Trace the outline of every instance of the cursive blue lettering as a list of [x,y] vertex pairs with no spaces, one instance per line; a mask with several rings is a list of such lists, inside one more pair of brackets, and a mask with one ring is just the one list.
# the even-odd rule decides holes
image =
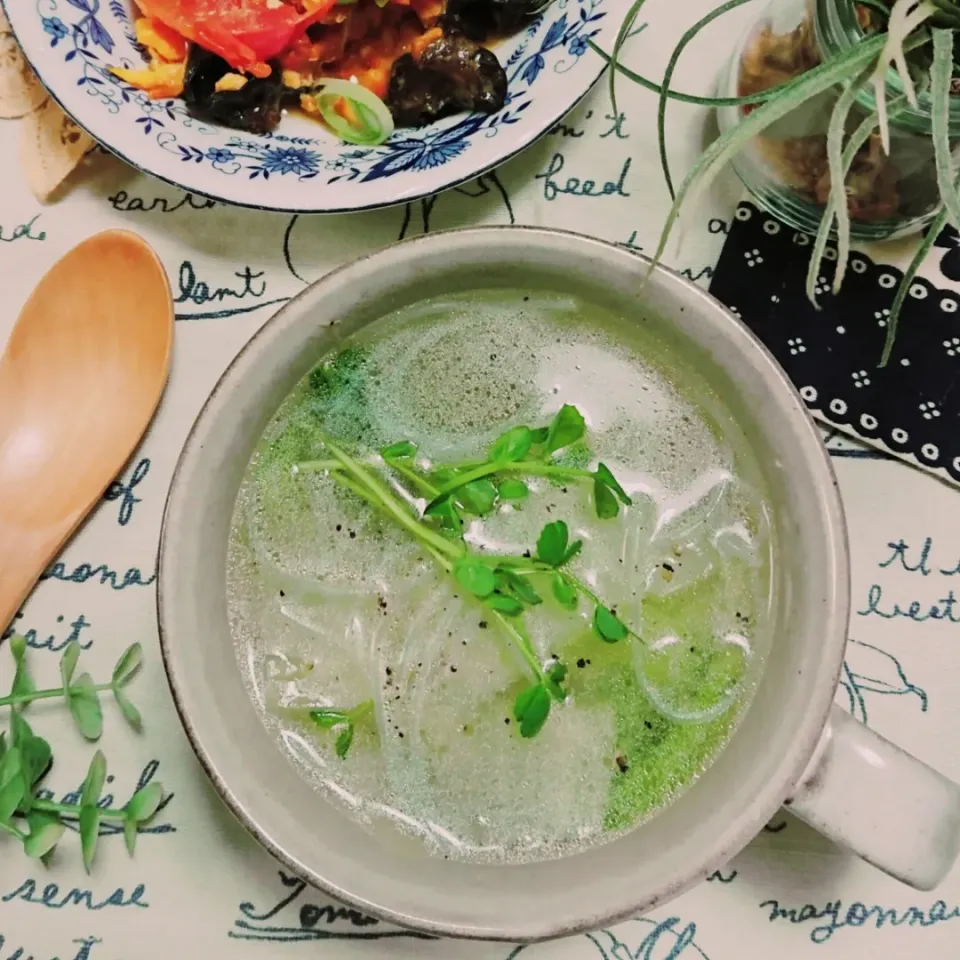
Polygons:
[[[99,938],[89,936],[81,939],[74,939],[72,942],[76,944],[80,944],[80,948],[73,958],[73,960],[89,960],[90,955],[93,945],[102,942]],[[19,946],[14,952],[7,955],[3,960],[34,960],[34,955],[25,953],[25,948]],[[0,951],[4,951],[5,947],[6,939],[4,935],[0,933]],[[59,960],[56,957],[52,960]]]
[[75,887],[63,892],[57,883],[47,883],[39,893],[36,880],[26,879],[18,887],[10,892],[0,896],[0,903],[8,903],[14,900],[35,904],[54,909],[60,909],[70,906],[79,906],[92,911],[97,911],[110,907],[121,907],[134,906],[146,908],[150,905],[143,900],[145,889],[143,884],[137,885],[128,895],[123,888],[117,888],[106,897],[98,898],[92,890]]
[[953,591],[948,591],[947,595],[928,605],[916,600],[911,601],[906,608],[895,602],[885,609],[883,605],[883,587],[879,584],[872,584],[868,592],[866,606],[856,612],[860,616],[878,616],[885,619],[905,618],[920,623],[930,620],[945,620],[951,623],[960,623],[960,618],[953,609],[957,599]]
[[625,115],[622,111],[617,113],[605,115],[605,119],[610,122],[611,126],[603,133],[599,134],[601,139],[606,138],[612,135],[621,140],[629,139],[629,134],[624,132],[622,128],[625,120]]
[[117,500],[121,501],[118,517],[118,524],[125,527],[131,518],[134,506],[142,501],[132,493],[134,488],[140,484],[150,470],[151,462],[149,458],[142,458],[137,464],[132,473],[129,480],[125,483],[119,480],[111,482],[104,495],[104,500],[109,502]]
[[844,914],[843,902],[839,900],[828,903],[821,908],[808,903],[798,909],[781,907],[778,900],[767,900],[760,903],[760,909],[769,909],[768,921],[772,923],[782,919],[794,924],[806,923],[812,920],[828,920],[810,928],[810,940],[818,945],[828,942],[838,930],[845,928],[859,928],[872,924],[877,930],[885,926],[915,926],[928,927],[960,918],[960,907],[949,908],[943,900],[935,901],[928,910],[913,905],[902,909],[868,906],[858,901],[849,905]]
[[2,226],[0,226],[0,241],[10,243],[23,239],[38,241],[43,241],[47,238],[44,230],[37,233],[32,232],[34,225],[39,218],[40,214],[38,214],[26,223],[20,224],[16,226],[7,234]]
[[54,579],[65,582],[85,583],[91,580],[99,580],[100,585],[108,585],[114,590],[118,591],[134,586],[149,586],[156,580],[156,573],[145,576],[138,567],[128,568],[122,575],[105,564],[94,566],[88,563],[82,563],[72,570],[68,570],[64,563],[57,562],[41,575],[40,580]]
[[902,538],[896,542],[890,542],[886,545],[892,551],[889,557],[877,565],[882,568],[887,568],[898,562],[907,573],[919,572],[924,576],[928,576],[931,572],[928,564],[932,543],[932,538],[926,537],[920,552],[919,558],[916,563],[909,563],[907,556],[910,546]]
[[[15,629],[16,621],[22,618],[22,610],[14,616],[13,622],[0,634],[0,639],[5,639],[16,632],[23,636],[28,647],[39,650],[48,650],[52,652],[60,652],[71,643],[77,642],[82,650],[88,650],[93,644],[93,640],[81,640],[81,631],[90,625],[82,613],[70,624],[71,631],[63,640],[58,642],[55,634],[51,634],[45,639],[39,639],[36,629],[21,630]],[[56,623],[62,623],[66,618],[62,615],[57,615]]]
[[576,128],[562,123],[558,123],[549,131],[550,135],[558,135],[563,137],[576,138],[580,138],[585,135],[585,131]]
[[681,271],[681,275],[689,279],[694,282],[696,282],[702,279],[711,279],[713,276],[713,269],[709,266],[703,266],[695,275],[690,268],[685,268]]
[[196,210],[205,210],[217,206],[215,201],[201,197],[196,197],[190,193],[186,193],[179,201],[171,202],[161,197],[156,197],[145,200],[135,196],[129,196],[126,191],[120,190],[115,194],[107,198],[115,210],[123,212],[147,212],[170,213],[185,207]]
[[613,196],[629,197],[630,195],[624,188],[625,181],[630,169],[632,158],[627,158],[624,162],[618,180],[605,182],[600,188],[594,180],[581,180],[576,177],[569,177],[562,187],[553,177],[562,170],[565,164],[565,157],[560,153],[554,153],[546,171],[535,175],[535,179],[544,180],[544,198],[548,201],[553,201],[560,195],[567,195],[594,198]]
[[185,260],[181,264],[178,277],[179,292],[174,302],[179,303],[191,302],[198,305],[214,302],[222,302],[227,298],[239,300],[250,297],[255,298],[262,298],[266,291],[266,281],[262,279],[266,271],[254,272],[247,266],[241,271],[237,271],[233,274],[242,281],[242,285],[236,289],[229,287],[220,287],[213,289],[205,282],[198,279],[194,267],[190,261]]
[[[307,889],[306,882],[279,870],[280,880],[286,891],[276,904],[263,911],[247,900],[238,905],[241,918],[236,920],[228,936],[238,939],[280,942],[337,939],[355,939],[370,940],[398,938],[436,939],[428,935],[405,931],[387,930],[380,929],[380,921],[355,909],[334,904],[302,902],[296,908],[296,922],[286,926],[278,925],[274,918],[286,908],[294,905]],[[377,929],[367,930],[369,926]]]

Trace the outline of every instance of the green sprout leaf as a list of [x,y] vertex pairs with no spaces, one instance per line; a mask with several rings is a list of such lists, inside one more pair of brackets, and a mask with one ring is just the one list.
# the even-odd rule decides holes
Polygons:
[[490,480],[483,478],[468,483],[456,490],[456,495],[460,502],[472,513],[478,516],[484,516],[492,510],[497,497],[497,489]]
[[409,440],[402,440],[382,448],[380,452],[384,460],[412,458],[418,450],[416,444]]
[[101,816],[99,809],[93,806],[80,806],[78,818],[83,863],[87,873],[89,873],[96,850],[99,836],[99,828]]
[[498,578],[498,587],[501,583],[506,587],[525,605],[534,606],[542,603],[542,599],[527,578],[506,567],[498,567],[495,572]]
[[26,639],[21,635],[14,634],[10,639],[9,644],[16,666],[14,680],[10,691],[12,696],[17,697],[29,695],[35,692],[36,688],[29,674],[25,658],[26,646]]
[[617,516],[619,512],[619,505],[617,497],[611,488],[598,477],[596,477],[593,486],[593,496],[596,515],[601,519],[611,519]]
[[564,566],[572,559],[579,554],[583,546],[583,541],[579,539],[569,545],[564,554],[561,562],[558,566]]
[[537,559],[551,566],[558,566],[563,562],[567,547],[568,537],[568,531],[567,524],[562,520],[549,523],[544,526],[537,541],[536,550]]
[[50,853],[59,841],[65,829],[64,824],[56,817],[46,813],[35,811],[29,814],[27,818],[30,833],[24,838],[23,845],[25,853],[32,858],[39,859]]
[[338,758],[343,759],[346,757],[354,738],[354,726],[352,722],[347,724],[337,738],[335,742],[335,751]]
[[492,569],[481,561],[468,557],[457,561],[453,568],[453,572],[458,582],[468,591],[475,596],[482,599],[489,597],[496,588],[496,578]]
[[507,463],[522,460],[529,451],[533,443],[533,432],[528,426],[516,426],[501,434],[492,444],[488,453],[488,458],[491,463]]
[[[27,792],[25,780],[22,770],[18,769],[12,773],[0,789],[0,823],[9,823]],[[19,754],[18,748],[13,748],[10,752]]]
[[347,716],[342,710],[331,708],[321,708],[309,710],[309,717],[316,726],[321,729],[329,729],[348,720]]
[[447,496],[430,504],[424,512],[424,516],[439,519],[441,529],[453,533],[458,537],[462,534],[463,521],[451,497]]
[[492,593],[485,598],[485,603],[493,609],[507,616],[517,616],[523,612],[524,606],[519,600],[513,597],[498,593]]
[[551,580],[551,586],[554,597],[561,606],[568,610],[576,610],[578,603],[578,594],[575,588],[570,585],[558,571],[553,576]]
[[550,695],[560,703],[566,698],[566,693],[561,686],[567,675],[568,671],[566,666],[561,661],[555,661],[546,673],[545,687]]
[[142,718],[140,712],[136,707],[126,696],[119,687],[113,690],[114,698],[124,718],[131,728],[139,732],[142,730]]
[[525,738],[532,738],[542,729],[549,715],[551,704],[551,696],[541,683],[524,690],[517,698],[514,707],[514,717],[520,724],[520,735]]
[[20,774],[22,769],[22,763],[20,750],[18,746],[12,744],[0,760],[0,788],[2,788],[14,778]]
[[77,640],[68,644],[64,651],[60,663],[60,669],[63,687],[65,696],[68,696],[68,689],[72,680],[80,653],[80,645]]
[[128,685],[142,666],[142,646],[138,643],[134,643],[123,653],[117,662],[114,669],[111,682],[114,687],[122,687]]
[[540,427],[531,431],[531,436],[533,444],[540,445],[545,443],[549,435],[549,427]]
[[94,755],[89,766],[87,774],[82,787],[80,802],[81,806],[96,806],[99,800],[106,777],[106,760],[102,751],[97,750]]
[[9,648],[16,664],[18,665],[24,660],[26,649],[26,639],[23,635],[17,634],[12,634],[9,640]]
[[594,610],[593,626],[595,633],[603,640],[608,643],[613,643],[623,639],[629,634],[626,627],[617,617],[613,611],[605,607],[598,605]]
[[49,743],[43,738],[36,736],[31,736],[20,745],[22,764],[28,788],[32,788],[46,773],[52,762],[52,752]]
[[547,452],[552,453],[570,445],[580,439],[585,433],[585,421],[579,410],[574,406],[565,403],[555,416],[549,427],[545,443]]
[[67,700],[77,728],[83,737],[89,741],[96,741],[102,733],[102,713],[97,693],[92,679],[88,673],[82,673],[70,686]]
[[135,823],[143,823],[148,821],[156,814],[163,797],[163,788],[161,784],[154,782],[143,787],[134,794],[124,807],[124,814]]
[[27,721],[16,711],[11,711],[10,721],[11,746],[22,746],[34,736],[31,728]]
[[525,482],[514,479],[507,479],[500,482],[498,489],[498,496],[501,501],[517,501],[525,499],[529,496],[529,488]]
[[132,856],[135,850],[138,833],[138,825],[136,821],[130,818],[125,818],[123,822],[123,828],[124,840],[127,851]]
[[598,465],[595,472],[595,477],[614,492],[621,503],[628,506],[632,504],[632,500],[624,490],[613,474],[606,465],[601,462]]

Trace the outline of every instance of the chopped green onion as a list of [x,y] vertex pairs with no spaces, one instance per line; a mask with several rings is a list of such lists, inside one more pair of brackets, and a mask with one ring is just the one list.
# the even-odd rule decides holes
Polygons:
[[[333,79],[325,80],[313,96],[322,118],[331,131],[345,142],[363,146],[374,146],[384,143],[394,131],[393,119],[385,103],[368,89],[353,81]],[[353,115],[349,120],[336,109],[341,99],[347,102]]]

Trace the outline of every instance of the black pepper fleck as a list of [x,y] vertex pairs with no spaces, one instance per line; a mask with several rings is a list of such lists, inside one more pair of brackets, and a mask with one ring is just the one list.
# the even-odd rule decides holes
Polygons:
[[648,729],[652,729],[653,725],[649,720],[645,720],[644,722],[644,726]]
[[486,620],[480,620],[478,626],[482,629],[486,629],[488,624]]
[[618,754],[615,759],[618,767],[621,773],[625,773],[629,770],[629,766],[626,760],[626,758]]
[[583,669],[586,665],[586,660],[583,658],[579,658],[576,663],[577,667]]

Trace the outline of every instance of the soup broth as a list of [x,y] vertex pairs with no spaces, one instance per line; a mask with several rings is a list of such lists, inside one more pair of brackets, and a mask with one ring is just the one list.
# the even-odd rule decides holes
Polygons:
[[[646,326],[574,297],[512,290],[480,290],[416,303],[370,324],[322,360],[280,407],[249,465],[237,500],[228,552],[228,607],[238,660],[254,702],[279,745],[322,795],[374,830],[415,836],[435,855],[471,861],[512,862],[556,858],[608,840],[648,820],[694,783],[727,742],[755,689],[769,641],[773,549],[760,470],[745,439],[712,391]],[[443,489],[487,468],[504,432],[525,424],[534,440],[519,460],[508,461],[443,500]],[[397,510],[440,541],[436,549],[370,500],[369,489],[336,458],[340,452],[374,478]],[[574,440],[549,453],[550,446],[577,433],[577,412],[585,422]],[[511,457],[530,438],[511,431]]]

